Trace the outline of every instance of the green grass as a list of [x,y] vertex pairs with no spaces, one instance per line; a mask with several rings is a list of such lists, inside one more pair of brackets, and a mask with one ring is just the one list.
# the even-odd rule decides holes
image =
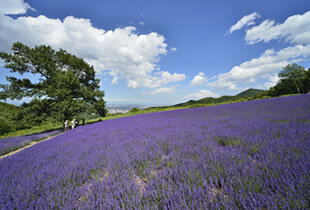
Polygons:
[[31,134],[40,133],[46,131],[60,129],[62,128],[62,124],[58,123],[47,123],[45,124],[41,124],[43,125],[33,127],[29,129],[20,130],[7,133],[7,134],[0,136],[0,138],[16,136],[31,135]]
[[297,93],[295,94],[286,94],[278,96],[279,97],[285,97],[290,96],[301,95]]
[[149,113],[156,112],[167,111],[180,109],[191,108],[189,107],[152,107],[148,108],[133,112],[121,113],[113,114],[109,114],[105,117],[98,118],[89,120],[86,120],[86,124],[94,123],[99,121],[100,120],[104,121],[105,120],[115,119],[119,118],[128,117],[136,115]]
[[236,147],[240,145],[241,143],[240,139],[235,137],[233,137],[219,136],[215,138],[218,143],[223,146],[229,146]]

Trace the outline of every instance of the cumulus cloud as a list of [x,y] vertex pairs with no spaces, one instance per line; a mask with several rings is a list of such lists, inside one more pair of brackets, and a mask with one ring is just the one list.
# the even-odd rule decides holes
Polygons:
[[157,72],[151,75],[137,75],[133,74],[132,76],[134,77],[130,77],[130,75],[127,76],[128,82],[128,87],[135,88],[141,86],[138,84],[143,84],[143,87],[154,88],[156,88],[167,84],[173,82],[178,82],[183,80],[186,78],[185,74],[181,74],[175,73],[172,74],[166,71],[159,71],[161,72]]
[[284,22],[280,24],[268,19],[264,21],[259,25],[252,28],[246,32],[245,40],[246,40],[248,44],[254,44],[260,42],[268,42],[272,40],[279,39],[283,39],[287,42],[298,44],[310,44],[310,11],[309,11],[301,15],[296,15],[288,17]]
[[[185,74],[171,73],[165,71],[158,71],[158,64],[160,57],[168,53],[167,47],[164,36],[154,32],[146,34],[138,34],[135,27],[131,26],[106,31],[106,30],[94,27],[89,19],[77,18],[70,15],[63,20],[57,19],[52,19],[42,15],[35,17],[27,17],[23,16],[15,19],[5,15],[9,12],[2,12],[0,15],[0,51],[9,51],[14,42],[19,41],[31,46],[46,44],[51,46],[57,49],[61,48],[86,60],[89,64],[93,65],[98,73],[108,74],[112,76],[112,84],[117,84],[119,79],[123,79],[127,81],[128,87],[135,88],[139,87],[156,88],[171,82],[177,82],[185,79]],[[31,7],[20,0],[16,7],[16,12],[21,14]],[[25,10],[17,10],[19,8],[23,8]],[[11,14],[13,12],[6,8]]]
[[[271,49],[266,50],[259,58],[255,58],[249,61],[245,62],[238,66],[233,67],[229,72],[220,74],[217,77],[215,81],[209,82],[209,86],[226,89],[227,88],[233,90],[239,88],[237,87],[242,85],[256,82],[258,79],[262,79],[271,78],[270,75],[274,75],[279,72],[280,72],[282,68],[291,63],[299,62],[310,58],[310,45],[297,45],[295,46],[288,47],[278,51],[275,51]],[[275,84],[275,79],[269,79],[270,83],[267,82],[266,85]]]
[[193,79],[190,84],[192,86],[200,85],[204,83],[206,80],[207,82],[207,79],[204,74],[203,72],[199,72]]
[[152,93],[152,95],[160,94],[162,93],[167,94],[171,94],[176,92],[176,86],[172,86],[170,87],[164,87],[155,89]]
[[211,97],[215,98],[219,97],[219,95],[208,90],[203,89],[198,92],[190,94],[185,97],[188,99],[193,99],[195,100],[207,97]]
[[3,15],[9,14],[11,15],[24,14],[26,13],[28,9],[33,10],[34,10],[30,5],[26,3],[22,0],[1,0],[0,3],[0,14],[5,14]]
[[264,82],[259,85],[262,87],[268,88],[275,85],[279,79],[277,75],[285,66],[292,63],[296,63],[310,59],[310,11],[309,11],[301,15],[294,15],[289,17],[282,23],[277,23],[274,21],[268,19],[263,21],[260,25],[252,27],[252,28],[246,31],[245,41],[249,44],[255,44],[260,42],[264,42],[266,43],[272,40],[276,40],[283,41],[291,45],[287,47],[276,51],[273,49],[268,49],[257,58],[252,59],[232,68],[229,72],[217,75],[215,79],[208,82],[208,84],[212,87],[235,90],[253,84],[259,80]]
[[263,85],[264,88],[269,89],[271,87],[275,86],[280,79],[278,76],[278,74],[270,74],[272,75],[267,75],[267,79],[266,77],[267,80]]
[[255,24],[254,20],[261,17],[260,16],[260,15],[255,12],[253,13],[252,13],[241,18],[237,23],[232,26],[231,27],[229,30],[230,34],[235,31],[240,29],[246,26],[254,25]]

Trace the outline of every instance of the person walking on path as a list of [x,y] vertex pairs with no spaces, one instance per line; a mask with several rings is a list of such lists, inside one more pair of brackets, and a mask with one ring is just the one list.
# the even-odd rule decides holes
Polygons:
[[74,129],[75,128],[75,124],[76,122],[74,118],[71,122],[71,128]]
[[68,131],[69,125],[69,124],[68,120],[65,120],[64,125],[65,132],[67,129]]

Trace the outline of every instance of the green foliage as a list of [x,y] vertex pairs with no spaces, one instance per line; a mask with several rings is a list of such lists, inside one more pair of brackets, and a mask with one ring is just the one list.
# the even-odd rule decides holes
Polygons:
[[296,87],[296,91],[300,94],[300,89],[302,86],[302,81],[305,69],[301,66],[296,65],[298,64],[291,64],[293,65],[288,65],[284,68],[283,69],[278,75],[281,79],[286,80],[288,80],[295,89]]
[[0,103],[0,136],[6,133],[15,131],[16,129],[16,127],[14,121],[18,112],[19,112],[19,107],[9,104],[1,102]]
[[6,133],[11,132],[15,130],[15,127],[13,123],[5,118],[1,117],[0,118],[0,136]]
[[276,86],[270,88],[268,92],[268,95],[273,97],[288,94],[298,94],[305,93],[309,92],[310,88],[310,68],[308,71],[304,69],[305,68],[296,64],[290,64],[292,65],[287,65],[279,74],[280,80],[277,84]]
[[187,102],[174,105],[176,107],[200,107],[208,105],[213,105],[217,104],[228,103],[244,101],[258,99],[266,95],[266,91],[265,90],[253,89],[249,89],[247,90],[242,92],[234,96],[222,96],[218,98],[207,97],[196,101],[197,100],[191,100]]
[[135,107],[133,108],[128,112],[135,113],[140,111],[140,109],[139,108]]
[[310,91],[310,67],[306,72],[305,70],[302,80],[302,89],[304,92],[305,93],[309,93]]
[[5,102],[0,102],[0,116],[8,120],[10,120],[14,119],[19,111],[19,107],[11,104],[3,103]]
[[254,144],[256,145],[251,145],[250,147],[249,154],[253,156],[255,154],[258,152],[259,152],[260,148],[260,145],[258,144]]
[[147,167],[148,169],[149,164],[150,166],[150,161],[144,160],[135,160],[134,163],[134,167],[136,171],[138,176],[143,177],[147,176],[146,175],[145,172],[144,172]]
[[240,139],[235,137],[219,136],[215,138],[218,143],[223,146],[231,146],[235,147],[240,145],[241,143]]
[[95,71],[93,67],[88,64],[82,59],[68,53],[61,49],[56,51],[49,46],[42,45],[31,48],[19,42],[13,44],[12,49],[12,53],[0,52],[0,57],[5,61],[5,68],[20,74],[29,73],[40,76],[39,82],[35,83],[26,78],[20,79],[13,77],[6,77],[10,85],[0,85],[0,89],[4,90],[0,92],[0,99],[15,99],[19,100],[25,97],[34,97],[35,99],[29,104],[24,106],[20,115],[30,114],[22,120],[31,120],[35,125],[48,117],[43,115],[53,116],[59,121],[72,118],[83,112],[97,113],[101,116],[105,116],[106,112],[105,103],[103,99],[104,92],[99,90],[99,80],[95,78]]
[[106,103],[101,97],[96,104],[94,106],[95,111],[98,115],[102,116],[106,116],[107,114]]
[[247,89],[247,90],[240,93],[235,96],[236,97],[249,97],[258,96],[263,94],[267,91],[263,90],[250,88],[251,89]]
[[10,131],[9,133],[5,133],[0,135],[0,138],[7,137],[16,136],[29,135],[37,133],[41,133],[41,132],[54,130],[59,129],[61,129],[63,125],[61,124],[63,123],[55,122],[44,122],[44,123],[38,126],[33,126],[33,127],[20,130]]
[[18,130],[23,129],[30,128],[34,126],[37,126],[41,124],[49,118],[49,113],[51,113],[51,110],[49,102],[47,99],[40,100],[38,99],[34,99],[29,103],[24,103],[20,108],[16,118],[16,127]]

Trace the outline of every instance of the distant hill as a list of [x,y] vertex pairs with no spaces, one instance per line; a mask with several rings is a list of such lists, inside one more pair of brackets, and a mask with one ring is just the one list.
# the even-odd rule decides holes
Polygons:
[[239,100],[245,99],[245,100],[251,97],[254,97],[259,96],[265,93],[267,91],[265,90],[254,89],[250,88],[250,89],[244,91],[234,96],[222,96],[218,98],[216,98],[208,97],[197,100],[191,100],[184,103],[177,104],[172,106],[173,107],[181,107],[196,106],[210,104],[216,104],[223,103],[231,101],[231,102]]
[[250,88],[250,89],[244,91],[234,96],[237,97],[243,97],[256,96],[262,94],[266,92],[266,90],[263,90]]
[[19,107],[14,105],[3,102],[0,102],[0,117],[6,118],[9,119],[18,112]]
[[0,136],[7,132],[14,131],[16,127],[16,123],[14,123],[14,117],[15,119],[17,112],[18,114],[19,107],[14,105],[9,104],[2,102],[0,102]]

